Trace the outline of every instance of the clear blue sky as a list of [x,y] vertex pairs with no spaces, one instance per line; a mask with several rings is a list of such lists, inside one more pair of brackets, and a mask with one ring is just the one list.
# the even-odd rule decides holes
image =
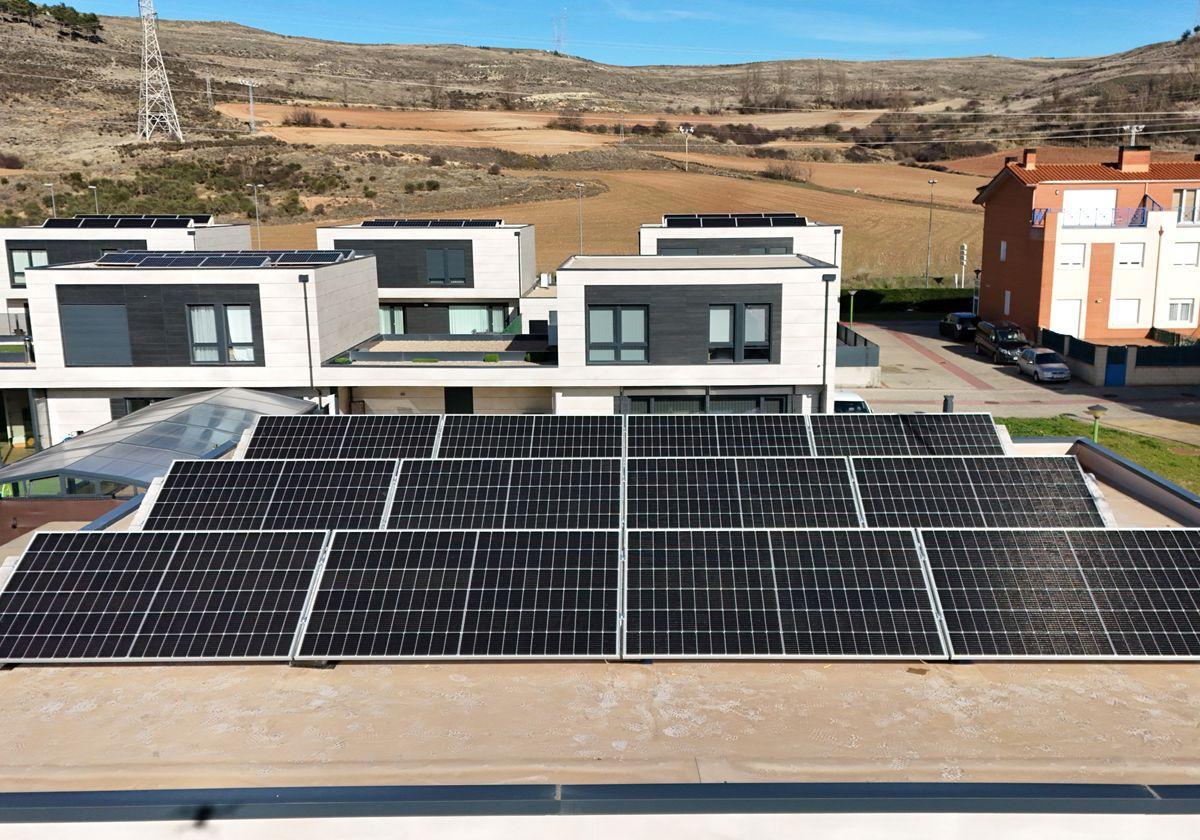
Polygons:
[[[1022,57],[1092,55],[1115,52],[1155,41],[1173,39],[1194,22],[1195,0],[958,0],[954,2],[921,2],[917,0],[828,0],[812,2],[769,0],[533,0],[342,0],[333,3],[308,0],[258,0],[254,4],[227,0],[157,0],[158,12],[163,19],[228,20],[285,34],[370,43],[455,43],[552,49],[552,17],[567,9],[567,52],[614,64],[729,63],[766,59],[816,57],[856,59],[925,57],[996,54]],[[78,8],[108,14],[136,15],[136,0],[75,0]]]

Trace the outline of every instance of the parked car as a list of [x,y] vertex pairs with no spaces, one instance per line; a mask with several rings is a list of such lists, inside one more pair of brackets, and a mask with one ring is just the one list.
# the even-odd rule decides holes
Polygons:
[[976,325],[975,342],[975,351],[977,355],[989,355],[995,364],[1008,364],[1015,363],[1020,352],[1031,343],[1026,337],[1019,326],[1011,322],[995,322],[981,321]]
[[1037,382],[1062,382],[1069,381],[1071,377],[1071,371],[1064,359],[1056,352],[1048,348],[1042,347],[1028,347],[1020,351],[1017,360],[1018,373],[1029,375]]
[[979,316],[968,312],[955,312],[947,314],[939,323],[938,328],[940,335],[953,340],[962,341],[968,340],[975,335],[976,327],[980,320]]
[[833,399],[833,413],[872,413],[870,408],[866,401],[860,396],[852,392],[834,392]]

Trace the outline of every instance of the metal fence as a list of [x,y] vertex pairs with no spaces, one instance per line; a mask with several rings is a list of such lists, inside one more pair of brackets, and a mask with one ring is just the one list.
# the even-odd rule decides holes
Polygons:
[[879,367],[879,347],[844,324],[838,324],[837,332],[836,365],[840,367]]

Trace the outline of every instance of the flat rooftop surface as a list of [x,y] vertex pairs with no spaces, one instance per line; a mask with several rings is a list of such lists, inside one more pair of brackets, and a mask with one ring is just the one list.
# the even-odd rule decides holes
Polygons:
[[790,255],[729,255],[707,256],[619,255],[579,255],[568,258],[558,270],[636,270],[643,269],[666,270],[674,269],[687,270],[710,269],[770,269],[832,267],[828,263],[803,255],[794,254]]

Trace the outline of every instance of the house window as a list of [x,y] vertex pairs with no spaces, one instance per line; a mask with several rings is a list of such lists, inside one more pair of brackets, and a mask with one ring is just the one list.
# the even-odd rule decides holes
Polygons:
[[644,363],[648,361],[648,309],[644,306],[592,306],[588,308],[587,333],[587,363]]
[[1184,266],[1191,267],[1200,266],[1200,243],[1194,242],[1188,243],[1177,243],[1173,249],[1173,264],[1176,266]]
[[453,334],[502,333],[505,327],[505,307],[501,305],[450,305],[448,309],[449,317],[449,332]]
[[193,364],[252,364],[255,360],[255,353],[251,307],[242,303],[237,305],[208,304],[187,306],[192,359]]
[[1005,262],[1007,257],[1007,242],[1003,240],[1000,243],[1000,252],[999,256],[1000,262]]
[[1114,299],[1110,314],[1110,325],[1114,327],[1137,327],[1140,316],[1140,299]]
[[685,247],[673,248],[665,247],[660,249],[659,255],[674,256],[697,256],[699,251],[695,248],[683,248]]
[[1200,223],[1200,201],[1198,201],[1198,194],[1200,190],[1193,189],[1174,190],[1174,199],[1178,224],[1195,224]]
[[770,327],[770,306],[765,304],[722,304],[709,307],[709,362],[742,362],[769,361],[770,355],[769,331]]
[[1131,268],[1144,266],[1144,259],[1145,247],[1143,243],[1117,243],[1115,251],[1115,261],[1118,267]]
[[404,309],[402,305],[382,304],[379,308],[379,335],[403,335],[405,331]]
[[1080,268],[1084,266],[1086,253],[1086,245],[1083,243],[1064,243],[1059,246],[1058,266],[1066,268]]
[[465,249],[450,248],[426,249],[426,281],[432,285],[465,285],[467,280],[466,265],[466,253]]
[[1169,322],[1190,324],[1193,321],[1195,312],[1195,303],[1194,299],[1171,299],[1169,303],[1168,318]]
[[48,265],[48,255],[46,250],[26,249],[15,249],[11,251],[12,269],[11,286],[16,287],[26,287],[25,271],[29,268],[34,268]]
[[1007,290],[1004,293],[1003,315],[1007,316],[1011,314],[1011,291]]

